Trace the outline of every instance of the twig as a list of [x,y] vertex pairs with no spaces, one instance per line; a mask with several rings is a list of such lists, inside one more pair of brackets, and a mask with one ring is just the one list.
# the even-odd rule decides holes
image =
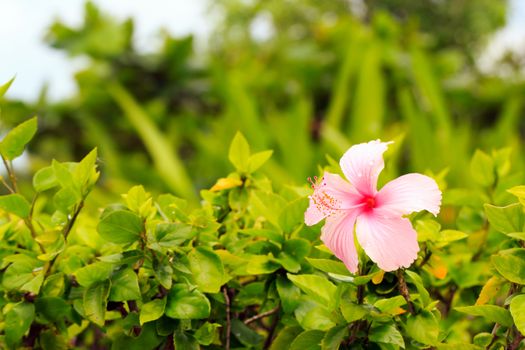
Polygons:
[[12,167],[9,161],[4,158],[6,157],[2,156],[2,160],[7,171],[12,185],[12,189],[13,193],[16,192],[18,192],[17,180]]
[[273,320],[269,330],[268,333],[268,335],[264,345],[264,349],[268,349],[271,346],[275,330],[279,322],[279,318],[277,315]]
[[225,339],[225,350],[230,350],[230,338],[231,330],[230,299],[228,294],[228,290],[227,286],[223,286],[223,294],[225,299],[226,307],[226,323],[227,321],[225,332],[226,330]]
[[[356,296],[358,305],[359,304],[363,304],[364,299],[364,295],[365,289],[364,291],[365,285],[363,284],[361,284],[357,286]],[[360,267],[358,271],[358,275],[361,276],[366,274],[365,271],[363,271],[361,267]],[[364,270],[364,267],[363,268]]]
[[425,254],[422,261],[421,262],[418,267],[421,268],[429,261],[431,256],[432,256],[432,252],[431,251],[427,249],[425,252]]
[[84,201],[82,200],[79,204],[74,213],[72,217],[68,222],[63,232],[64,236],[64,239],[67,239],[68,235],[70,232],[78,216],[84,205]]
[[409,312],[413,315],[415,315],[416,314],[414,306],[411,300],[410,301],[410,297],[407,285],[403,275],[403,270],[399,268],[396,272],[398,279],[398,284],[399,290],[401,294],[404,298],[406,300]]
[[[486,349],[488,350],[495,342],[499,337],[496,334],[500,327],[500,324],[496,322],[491,332],[491,334],[493,337],[491,341],[487,346]],[[507,298],[511,296],[515,291],[516,286],[518,286],[514,283],[511,283],[507,296]],[[508,308],[508,305],[505,305],[504,308]],[[519,341],[518,344],[519,346]]]
[[[68,235],[70,232],[79,214],[83,207],[84,203],[83,199],[79,204],[74,213],[72,217],[69,221],[65,227],[63,231],[64,239],[67,240]],[[47,276],[47,274],[52,271],[51,270],[55,263],[57,257],[55,256],[48,264],[44,271],[44,275]]]
[[279,311],[280,307],[280,305],[277,305],[277,306],[270,310],[254,316],[247,319],[243,322],[247,325],[262,318],[272,315]]
[[0,177],[0,182],[8,189],[10,193],[15,193],[15,192],[9,185],[1,175]]
[[524,336],[517,330],[516,329],[516,333],[512,343],[508,346],[508,349],[511,350],[517,350],[519,347],[521,342],[524,338]]
[[[33,198],[28,216],[24,221],[26,225],[29,229],[33,238],[36,238],[37,234],[32,222],[33,214],[36,201],[36,200],[38,196],[38,192]],[[43,248],[42,244],[39,243],[42,252],[44,252],[44,248]]]

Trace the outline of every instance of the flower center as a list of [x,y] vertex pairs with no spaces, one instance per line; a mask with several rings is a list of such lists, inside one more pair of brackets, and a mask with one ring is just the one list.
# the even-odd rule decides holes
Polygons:
[[365,208],[369,210],[375,208],[376,205],[376,201],[375,197],[365,197],[363,201],[364,205],[365,203]]

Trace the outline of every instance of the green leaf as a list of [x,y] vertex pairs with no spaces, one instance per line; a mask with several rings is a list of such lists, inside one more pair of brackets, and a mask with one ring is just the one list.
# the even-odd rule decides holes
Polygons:
[[520,295],[516,296],[511,300],[509,309],[517,329],[519,330],[521,334],[525,334],[525,293]]
[[507,191],[517,197],[521,204],[525,206],[525,185],[520,185],[522,186],[517,186],[513,187]]
[[394,344],[400,346],[401,348],[405,348],[405,345],[403,337],[399,331],[394,324],[381,324],[383,325],[376,326],[371,328],[370,333],[369,340],[376,343]]
[[56,179],[59,185],[63,188],[70,188],[74,190],[76,189],[76,185],[72,174],[73,168],[76,166],[75,163],[63,163],[53,160],[51,166],[53,170]]
[[250,156],[248,162],[248,173],[252,173],[256,171],[257,170],[269,160],[273,153],[273,151],[271,150],[266,150],[268,151],[264,151],[258,152]]
[[4,327],[5,337],[5,341],[9,348],[17,348],[18,343],[29,329],[33,321],[35,313],[35,308],[33,304],[25,302],[21,302],[14,305],[5,315],[5,322]]
[[306,258],[307,261],[314,267],[319,270],[327,273],[331,273],[344,276],[350,276],[350,273],[346,267],[342,262],[329,259],[322,259]]
[[446,229],[448,230],[444,230],[439,233],[439,241],[440,245],[443,245],[443,243],[448,243],[460,240],[468,237],[468,234],[465,233],[461,231]]
[[366,315],[370,312],[369,310],[362,305],[357,304],[349,300],[349,298],[342,298],[340,302],[340,308],[344,318],[349,323],[362,319]]
[[95,148],[85,156],[78,164],[75,168],[72,174],[74,181],[79,187],[85,191],[97,181],[99,174],[96,169],[97,153],[97,148]]
[[6,83],[0,86],[0,98],[2,98],[8,90],[15,79],[15,77],[14,77],[11,79]]
[[107,301],[109,294],[111,286],[111,282],[108,280],[101,282],[97,283],[90,286],[85,289],[83,297],[83,305],[85,316],[87,319],[100,326],[104,326],[106,309],[107,305]]
[[137,214],[124,210],[116,210],[103,217],[97,227],[98,232],[101,236],[101,237],[110,242],[124,244],[129,244],[135,242],[139,239],[140,235],[143,230],[143,223],[141,218]]
[[304,349],[313,350],[321,350],[321,343],[325,335],[325,332],[318,330],[306,330],[297,336],[291,344],[288,350],[306,350]]
[[308,202],[307,198],[299,198],[294,200],[289,203],[283,208],[279,217],[279,225],[284,232],[288,233],[293,231],[296,227],[304,222],[304,214],[308,206]]
[[141,299],[141,294],[138,282],[137,274],[130,268],[126,268],[116,272],[111,278],[111,289],[109,297],[109,300],[114,301],[120,301],[137,300]]
[[161,223],[156,226],[155,234],[158,242],[160,246],[167,248],[173,248],[181,244],[185,241],[191,239],[196,236],[196,231],[192,230],[192,226],[187,224],[177,223]]
[[432,219],[422,219],[416,221],[415,226],[418,236],[418,241],[423,242],[430,240],[431,241],[435,241],[441,239],[439,233],[441,226],[438,222]]
[[491,258],[492,263],[500,274],[508,280],[512,282],[520,284],[525,285],[525,249],[521,248],[517,248],[515,249],[511,249],[500,251],[497,255],[493,255]]
[[189,252],[188,259],[190,263],[190,268],[195,282],[201,291],[208,293],[216,293],[220,291],[220,288],[225,281],[224,268],[221,259],[216,253],[209,249],[203,247],[199,247]]
[[71,310],[71,306],[67,304],[65,300],[59,297],[40,297],[35,300],[35,306],[37,314],[41,317],[43,317],[50,322],[59,322],[67,318]]
[[5,211],[16,215],[21,218],[28,218],[30,210],[30,205],[28,201],[24,197],[19,194],[9,194],[7,195],[0,196],[0,209]]
[[506,234],[514,232],[519,232],[523,230],[523,226],[525,221],[522,207],[519,203],[515,203],[508,206],[502,207],[495,206],[488,204],[484,204],[485,211],[490,224],[494,229],[498,231]]
[[406,304],[406,299],[405,301],[404,297],[399,295],[394,297],[379,300],[374,303],[374,306],[380,310],[382,312],[388,313],[394,311],[400,307]]
[[197,340],[200,345],[208,346],[212,343],[219,338],[219,334],[218,330],[221,326],[220,324],[216,323],[205,322],[194,334],[195,339]]
[[239,132],[237,132],[233,139],[229,149],[229,154],[228,156],[230,161],[235,167],[239,172],[247,172],[250,166],[249,162],[250,158],[250,148],[248,143],[244,136]]
[[164,313],[167,301],[166,297],[161,299],[155,299],[147,303],[143,304],[143,305],[140,311],[140,324],[142,325],[147,322],[153,321],[159,319]]
[[[155,276],[159,282],[163,287],[170,290],[173,282],[173,269],[167,259],[164,261],[160,262],[155,259],[153,263],[153,267]],[[189,270],[188,273],[192,273]]]
[[140,250],[136,249],[137,250],[130,250],[115,254],[98,257],[98,260],[115,265],[131,265],[135,263],[144,257],[144,253]]
[[84,287],[88,287],[95,283],[103,281],[108,280],[113,270],[113,265],[105,262],[97,262],[85,266],[77,270],[74,274],[78,283]]
[[199,350],[200,348],[198,343],[194,337],[183,330],[179,328],[179,329],[175,330],[175,331],[173,335],[173,344],[175,348],[175,349],[194,350]]
[[335,309],[336,303],[336,299],[337,287],[325,278],[317,275],[293,275],[288,273],[287,275],[289,280],[290,280],[304,292],[308,295],[315,300],[319,300],[322,304],[330,310]]
[[506,327],[510,327],[513,323],[512,318],[508,310],[502,307],[494,305],[473,305],[475,306],[455,307],[455,310],[464,313],[471,315],[477,316],[481,316],[485,318],[491,322],[498,323]]
[[282,276],[278,276],[276,283],[277,291],[281,300],[282,307],[286,313],[292,313],[296,309],[300,302],[300,298],[301,294],[300,289],[291,282]]
[[335,326],[339,319],[335,317],[335,313],[320,302],[314,301],[310,298],[302,297],[304,298],[300,298],[300,305],[295,309],[294,314],[296,319],[303,329],[312,329],[326,331]]
[[48,166],[38,170],[33,177],[33,186],[37,192],[41,192],[50,189],[59,185],[58,181],[55,175],[55,172],[52,166]]
[[246,325],[241,321],[236,318],[231,321],[231,331],[234,336],[244,345],[248,347],[255,347],[265,339],[259,334]]
[[474,336],[473,341],[474,345],[480,346],[484,348],[484,349],[488,347],[489,343],[490,345],[494,336],[493,334],[486,332],[481,332],[483,333],[479,333]]
[[492,158],[487,154],[480,150],[476,150],[470,164],[470,168],[473,179],[479,184],[486,187],[490,186],[494,183],[495,177],[495,173],[494,162]]
[[422,280],[420,276],[414,272],[413,271],[405,270],[405,272],[407,275],[409,281],[415,285],[418,291],[423,307],[426,307],[431,301],[431,299],[429,293],[425,288]]
[[53,201],[56,207],[63,212],[67,212],[72,211],[73,206],[81,199],[80,194],[74,187],[69,186],[59,189],[61,190],[57,191],[53,198]]
[[287,326],[281,330],[277,336],[273,341],[271,346],[269,350],[276,350],[289,349],[290,345],[294,340],[302,331],[301,327],[293,326]]
[[40,333],[38,340],[42,350],[69,350],[68,342],[67,338],[61,334],[57,334],[52,330],[45,330]]
[[279,214],[286,205],[285,200],[280,196],[274,193],[260,190],[251,191],[250,197],[250,201],[252,205],[252,210],[255,216],[259,216],[260,215],[264,217],[275,226],[279,227]]
[[20,124],[14,128],[10,131],[8,133],[0,143],[0,152],[2,156],[9,160],[13,160],[22,154],[27,143],[32,139],[35,134],[37,130],[37,119],[38,118],[34,117]]
[[278,254],[278,260],[283,266],[287,270],[291,272],[298,272],[301,267],[301,263],[306,255],[310,252],[311,246],[310,242],[304,239],[298,238],[290,239],[285,241],[283,245],[282,251]]
[[405,328],[407,335],[419,342],[424,344],[431,345],[436,345],[439,333],[439,326],[438,321],[432,313],[426,310],[422,310],[420,314],[413,316],[409,317]]
[[36,294],[38,294],[41,285],[43,281],[42,262],[28,256],[20,254],[15,256],[15,261],[7,268],[2,277],[2,284],[5,289],[10,290],[21,290],[30,292]]
[[322,340],[321,345],[321,350],[338,350],[343,340],[348,337],[349,329],[348,325],[344,324],[342,325],[336,326],[327,331]]
[[520,240],[525,241],[525,232],[515,232],[507,234],[510,237]]
[[[161,337],[157,332],[157,328],[155,322],[150,322],[142,326],[141,331],[139,336],[128,336],[123,332],[119,332],[115,338],[112,342],[111,350],[135,350],[156,349],[165,338]],[[173,330],[169,333],[172,334]]]
[[168,298],[165,310],[165,314],[169,317],[177,319],[203,319],[208,317],[210,313],[210,304],[208,299],[200,292],[196,289],[191,289],[187,284],[174,284],[168,295]]

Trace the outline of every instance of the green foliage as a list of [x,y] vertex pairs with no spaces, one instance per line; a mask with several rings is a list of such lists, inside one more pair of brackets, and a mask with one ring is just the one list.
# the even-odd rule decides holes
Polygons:
[[37,128],[37,118],[35,117],[28,120],[17,126],[13,129],[1,140],[0,145],[0,153],[4,158],[8,160],[12,160],[20,156],[24,150],[27,143],[32,139],[36,132]]
[[[436,35],[421,35],[412,22],[398,16],[399,7],[387,14],[373,8],[390,8],[397,1],[365,2],[369,13],[365,22],[348,13],[348,2],[219,2],[215,5],[225,10],[225,22],[219,22],[212,44],[196,62],[191,38],[165,38],[157,53],[139,54],[132,45],[133,21],[119,22],[104,15],[92,3],[87,4],[84,24],[76,29],[56,21],[46,40],[72,56],[90,56],[89,65],[76,76],[80,94],[69,100],[51,104],[43,95],[38,107],[45,115],[24,121],[35,107],[7,101],[6,131],[0,149],[6,169],[0,201],[0,348],[215,349],[494,349],[523,347],[525,264],[525,183],[520,131],[523,125],[522,83],[475,74],[463,45],[444,43],[449,28],[436,29]],[[304,226],[304,215],[311,192],[304,183],[308,175],[339,171],[336,160],[352,144],[373,138],[396,140],[388,152],[380,185],[400,174],[415,171],[433,175],[443,191],[443,205],[437,218],[423,212],[408,216],[417,232],[420,251],[416,261],[404,271],[383,272],[359,250],[360,272],[354,275],[321,243],[321,225]],[[253,21],[264,14],[276,32],[266,40],[255,39],[249,29]],[[501,3],[481,2],[477,9],[469,0],[458,11],[487,8],[496,10],[483,26],[495,28]],[[11,163],[27,149],[30,153],[32,182]],[[424,30],[453,6],[447,1],[431,5],[440,10],[432,21],[420,23]],[[473,27],[479,14],[470,14],[464,29]],[[10,82],[0,87],[0,97],[6,92]],[[55,159],[81,159],[71,163]]]
[[[275,192],[270,180],[255,170],[270,153],[254,163],[248,142],[239,132],[230,145],[230,159],[236,170],[207,190],[203,190],[201,207],[189,208],[182,199],[169,195],[152,196],[141,186],[132,187],[124,196],[122,203],[109,205],[101,214],[86,213],[87,195],[91,193],[98,178],[95,150],[77,163],[55,162],[37,171],[33,179],[34,192],[40,196],[40,201],[29,203],[21,192],[0,196],[0,209],[7,219],[1,229],[5,254],[1,255],[5,346],[67,344],[73,334],[89,334],[99,327],[110,331],[99,340],[116,349],[123,347],[153,348],[170,343],[186,349],[229,347],[262,348],[265,343],[273,349],[288,347],[292,349],[334,349],[373,343],[389,349],[408,348],[412,346],[450,348],[460,343],[465,346],[470,329],[454,327],[463,314],[482,317],[475,328],[496,324],[503,330],[523,331],[521,285],[525,284],[524,249],[515,245],[523,239],[523,203],[513,203],[503,206],[483,203],[484,191],[498,191],[498,183],[478,182],[479,188],[466,192],[451,190],[445,193],[445,208],[456,212],[459,231],[442,216],[436,220],[422,216],[414,221],[423,250],[417,263],[405,272],[410,301],[401,292],[399,275],[382,272],[363,256],[361,274],[353,275],[320,243],[318,229],[304,227],[303,216],[308,202],[303,188],[287,187]],[[481,333],[472,338],[473,344],[484,346],[501,343]],[[477,210],[486,223],[477,228],[478,216],[464,215],[466,207],[470,213]],[[508,289],[512,299],[499,305],[499,294]],[[457,313],[446,322],[440,318],[453,310]],[[497,249],[485,247],[492,240],[499,242]],[[519,186],[509,191],[521,200]],[[505,174],[493,178],[494,182],[505,181]],[[86,338],[77,346],[86,347],[90,341]],[[473,156],[472,165],[478,161],[480,152]],[[462,292],[454,299],[454,290]]]

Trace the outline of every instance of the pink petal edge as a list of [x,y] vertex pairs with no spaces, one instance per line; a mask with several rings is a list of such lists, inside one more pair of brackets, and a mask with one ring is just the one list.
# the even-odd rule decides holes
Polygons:
[[413,173],[401,176],[387,183],[377,194],[376,199],[378,208],[393,215],[406,215],[415,212],[426,210],[430,212],[436,216],[440,210],[442,194],[435,180],[422,174]]
[[356,273],[358,270],[358,260],[357,251],[354,242],[354,228],[356,217],[356,212],[348,212],[328,217],[325,224],[322,229],[321,239],[324,243],[334,254],[338,258],[343,261],[348,270],[352,273]]
[[358,216],[356,227],[356,234],[360,244],[368,256],[383,270],[387,272],[396,270],[402,267],[408,268],[417,258],[419,249],[416,232],[407,218],[386,216],[379,210],[374,210],[374,212]]
[[374,196],[377,192],[377,180],[380,173],[384,169],[383,153],[387,150],[388,146],[391,142],[382,142],[378,140],[367,142],[352,146],[342,157],[340,161],[340,165],[344,174],[350,182],[362,195],[369,196]]

